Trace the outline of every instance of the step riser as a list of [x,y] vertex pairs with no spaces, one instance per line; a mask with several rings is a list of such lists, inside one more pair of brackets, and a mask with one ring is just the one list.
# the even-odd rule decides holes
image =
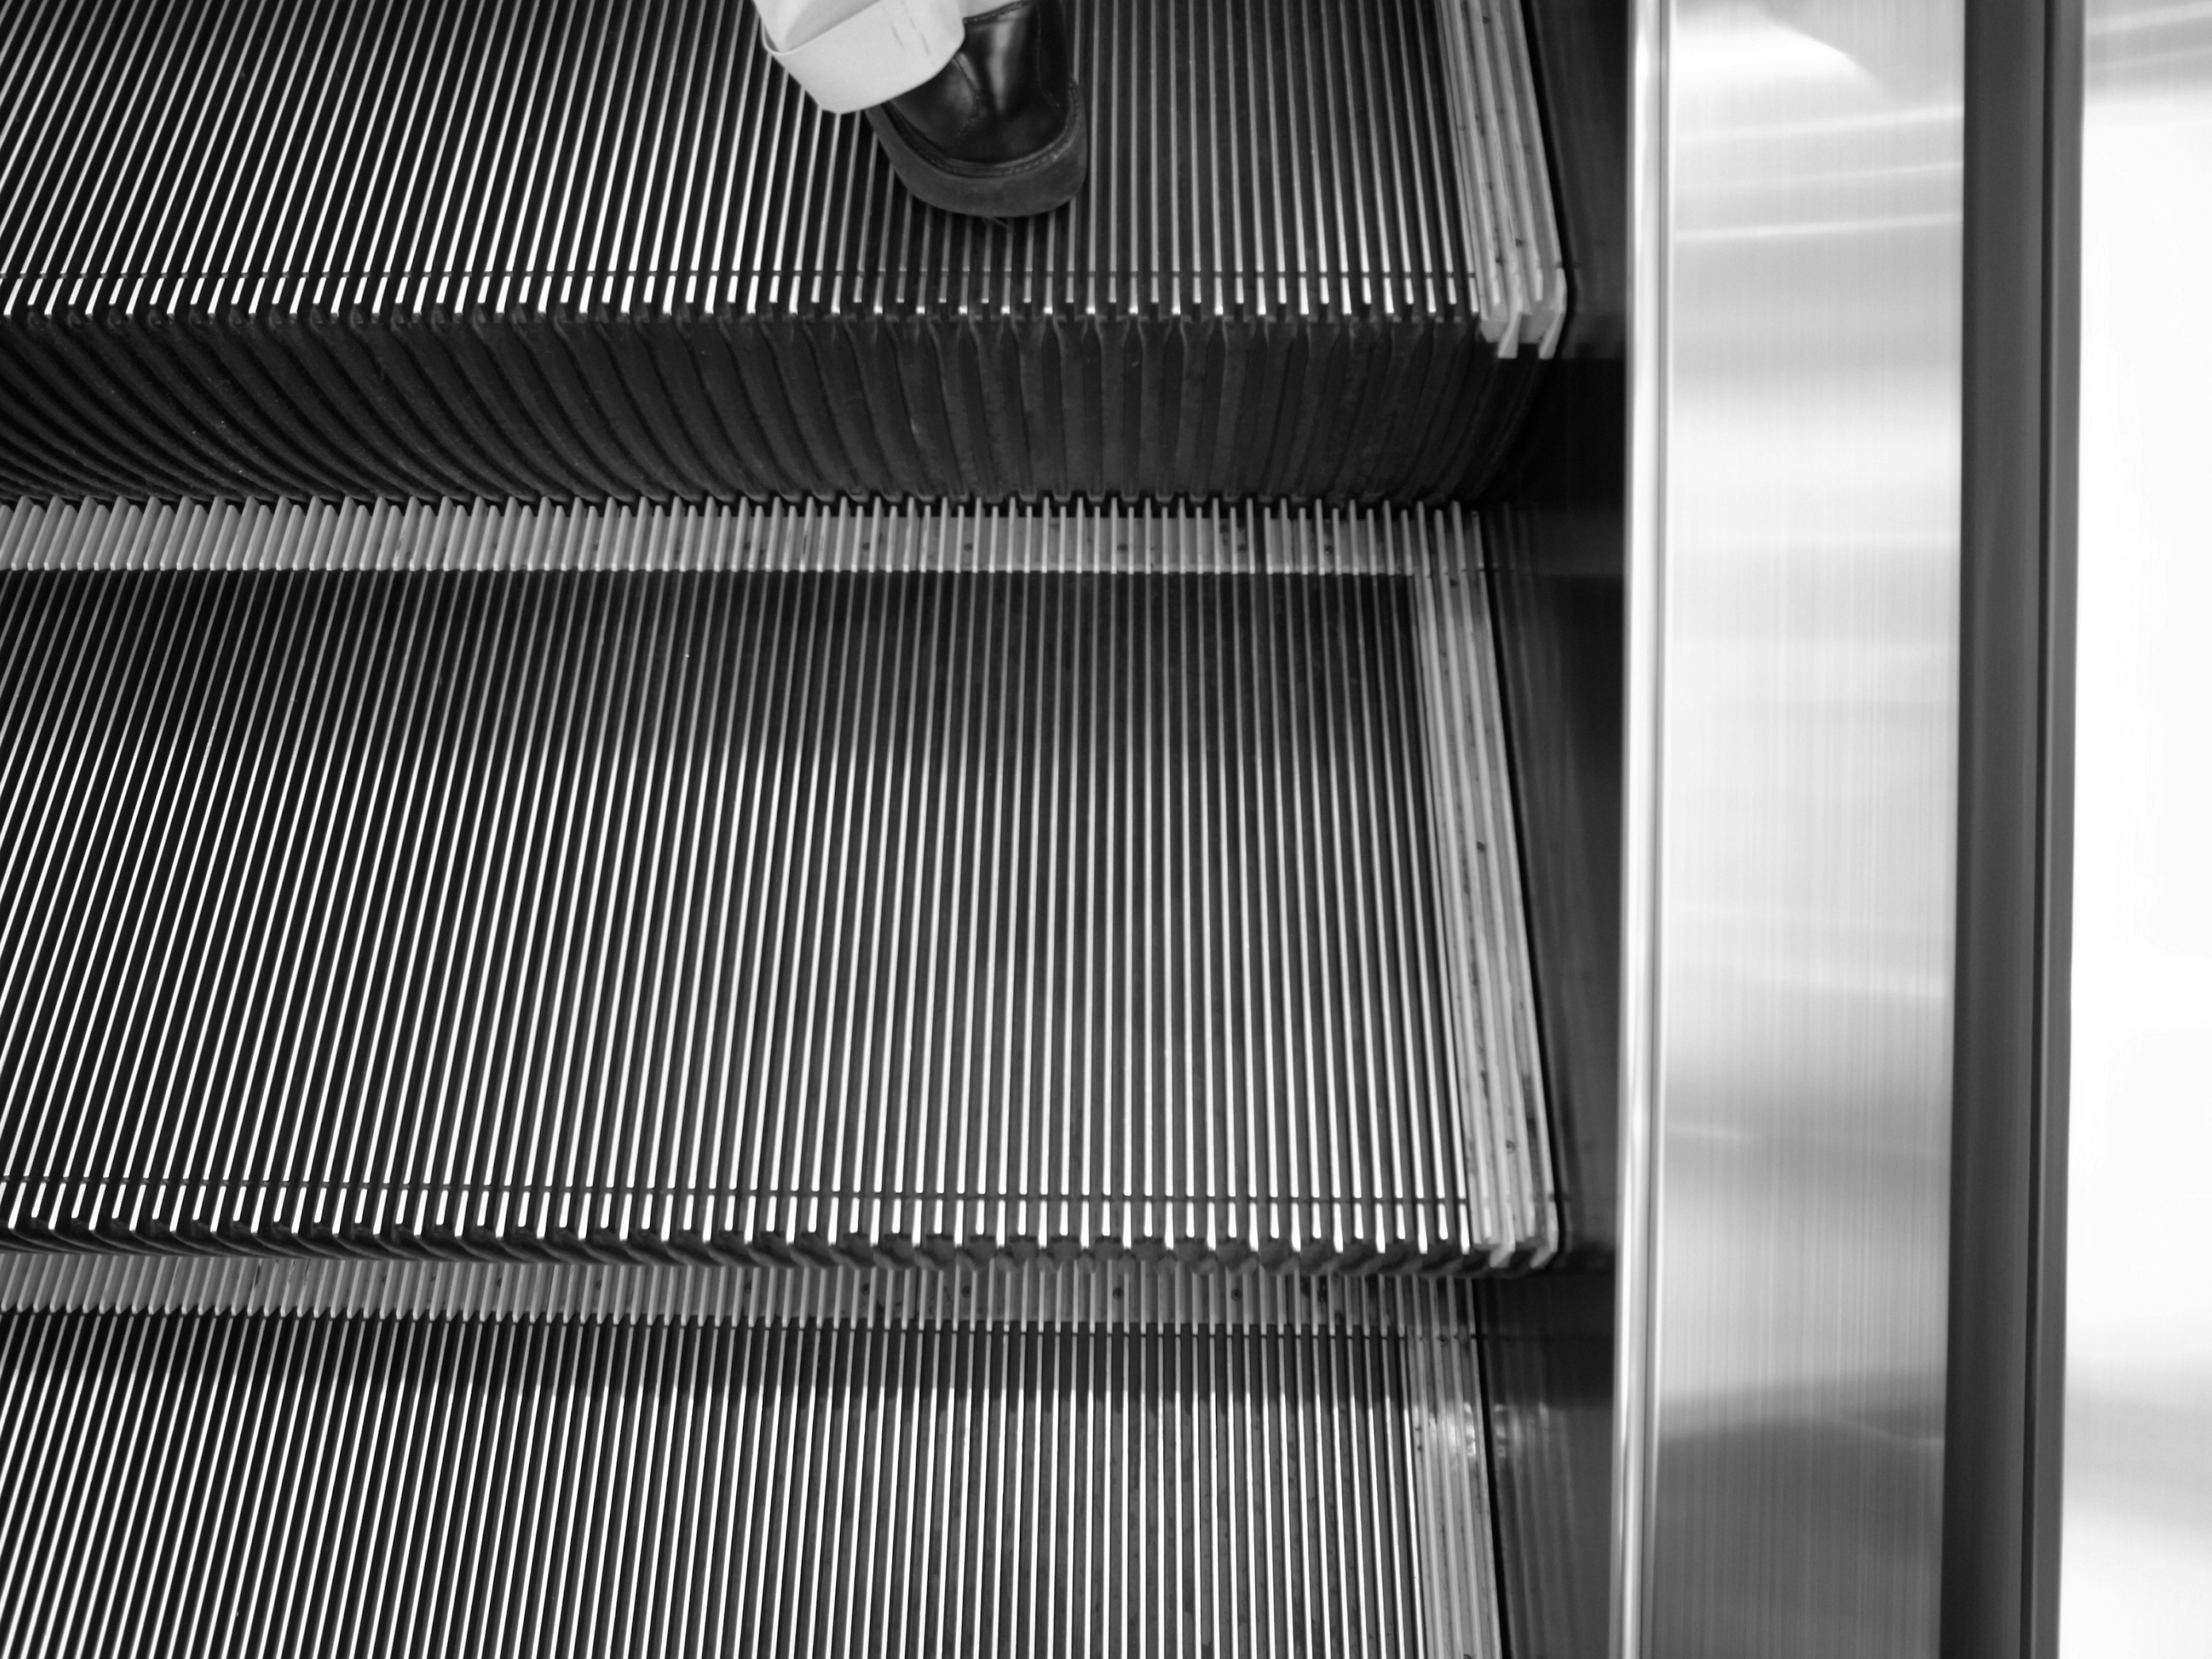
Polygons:
[[794,327],[739,320],[724,324],[211,324],[117,331],[98,324],[0,325],[0,380],[18,391],[13,415],[0,410],[0,495],[666,501],[885,495],[994,501],[1115,496],[1421,501],[1463,498],[1498,463],[1503,446],[1481,435],[1510,428],[1532,387],[1526,374],[1489,367],[1472,326],[1225,325],[1164,337],[1132,325],[1072,322],[1037,327],[1018,343],[981,325],[830,321]]

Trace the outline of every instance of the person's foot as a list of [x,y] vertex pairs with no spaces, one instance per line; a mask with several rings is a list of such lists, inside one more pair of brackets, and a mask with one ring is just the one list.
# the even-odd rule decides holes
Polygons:
[[1087,137],[1079,91],[1073,78],[1061,0],[1012,0],[1010,3],[966,19],[963,45],[940,72],[927,82],[866,112],[901,179],[922,200],[951,211],[994,217],[1015,217],[1044,212],[1067,202],[1084,181],[1087,166]]

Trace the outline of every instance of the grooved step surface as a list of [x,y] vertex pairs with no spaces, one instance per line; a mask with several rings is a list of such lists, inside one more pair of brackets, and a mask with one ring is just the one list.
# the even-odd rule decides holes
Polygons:
[[787,512],[577,519],[520,512],[53,510],[19,512],[0,526],[0,1239],[125,1249],[896,1260],[1104,1250],[1279,1261],[1535,1263],[1557,1231],[1486,607],[1471,541],[1457,520]]
[[1529,64],[1516,15],[1401,0],[1070,0],[1075,54],[1092,127],[1093,177],[1068,209],[1006,225],[939,214],[904,193],[860,118],[823,116],[761,51],[752,7],[723,0],[345,6],[30,0],[0,25],[0,493],[678,499],[885,494],[992,500],[1085,495],[1438,501],[1480,485],[1526,400],[1528,374],[1497,356],[1552,337],[1564,301]]
[[0,1640],[21,1656],[147,1652],[856,1653],[1496,1655],[1499,1652],[1480,1375],[1468,1337],[1196,1328],[1165,1320],[1088,1330],[941,1320],[890,1324],[827,1317],[683,1325],[410,1318],[27,1313],[0,1316],[0,1522],[10,1568],[0,1589]]

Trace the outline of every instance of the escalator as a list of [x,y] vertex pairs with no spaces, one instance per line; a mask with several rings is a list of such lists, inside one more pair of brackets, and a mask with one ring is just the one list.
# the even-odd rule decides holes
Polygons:
[[1613,174],[1589,160],[1619,123],[1618,29],[1584,14],[1451,0],[1163,0],[1071,7],[1093,176],[1068,210],[1018,224],[951,218],[905,196],[857,118],[823,116],[767,59],[749,6],[51,3],[0,19],[0,1647],[11,1653],[345,1651],[1568,1654],[1590,1651],[1602,1596],[1605,1516],[1589,1499],[1612,1187],[1609,860],[1617,863],[1619,570],[1534,559],[1559,477],[1618,467]]

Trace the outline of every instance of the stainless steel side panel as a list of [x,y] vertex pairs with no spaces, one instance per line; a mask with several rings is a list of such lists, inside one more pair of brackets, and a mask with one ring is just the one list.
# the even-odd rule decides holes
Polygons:
[[1625,951],[1624,1163],[1616,1645],[1622,1656],[1913,1655],[1936,1651],[1944,1387],[1958,662],[1963,40],[1961,0],[1644,0],[1639,11]]

